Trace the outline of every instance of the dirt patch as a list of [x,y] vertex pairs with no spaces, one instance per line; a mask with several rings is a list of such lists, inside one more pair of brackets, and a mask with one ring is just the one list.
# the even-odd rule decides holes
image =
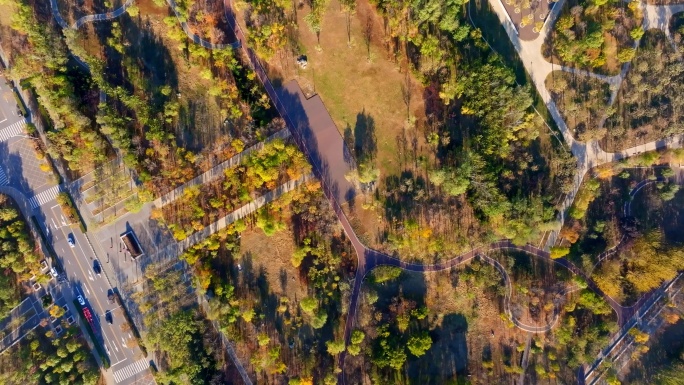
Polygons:
[[241,233],[240,258],[237,262],[244,265],[251,264],[254,272],[264,272],[269,287],[274,294],[287,297],[294,301],[301,299],[307,295],[307,286],[299,281],[299,270],[292,265],[291,260],[295,248],[294,235],[290,227],[269,237],[259,229],[248,229]]

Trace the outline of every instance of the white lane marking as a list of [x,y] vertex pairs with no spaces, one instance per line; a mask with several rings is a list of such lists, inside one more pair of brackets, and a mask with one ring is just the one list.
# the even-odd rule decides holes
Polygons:
[[88,294],[89,296],[90,294],[90,293],[87,287],[88,286],[83,285],[85,286],[83,286],[84,288]]
[[67,259],[68,264],[71,265],[71,261]]
[[102,287],[100,287],[101,292],[105,293],[104,292],[104,289],[103,291]]
[[126,361],[128,359],[122,359],[124,360],[120,360],[115,363],[111,364],[112,369],[114,366]]

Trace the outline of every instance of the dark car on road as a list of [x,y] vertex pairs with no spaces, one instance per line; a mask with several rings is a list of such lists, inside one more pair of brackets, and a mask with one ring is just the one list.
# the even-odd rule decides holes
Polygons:
[[112,324],[113,322],[113,315],[111,311],[109,310],[107,310],[105,314],[105,319],[108,324]]
[[75,247],[75,238],[72,232],[67,236],[67,240],[70,247]]
[[93,271],[99,276],[101,275],[102,269],[100,264],[98,260],[94,260],[93,263]]

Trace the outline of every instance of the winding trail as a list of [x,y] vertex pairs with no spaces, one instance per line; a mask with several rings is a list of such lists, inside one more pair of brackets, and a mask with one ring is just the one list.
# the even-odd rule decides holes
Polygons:
[[[653,183],[665,181],[661,178],[654,180],[646,179],[641,181],[630,191],[629,196],[629,200],[624,203],[623,210],[623,216],[626,217],[631,215],[631,205],[634,198],[637,193],[644,187]],[[614,255],[617,250],[623,242],[627,239],[627,235],[623,234],[619,242],[615,245],[597,256],[597,261],[592,268],[590,275],[592,275],[594,270],[604,261]]]
[[[78,19],[71,27],[72,29],[76,30],[86,23],[98,21],[103,21],[110,20],[116,18],[120,16],[133,4],[134,0],[127,0],[122,6],[112,11],[106,13],[89,15],[84,16]],[[52,2],[57,0],[51,0]]]
[[[658,140],[613,153],[607,152],[601,149],[599,143],[595,140],[584,142],[577,141],[567,126],[549,92],[545,85],[546,79],[551,72],[556,69],[593,77],[606,81],[611,85],[610,106],[615,102],[619,88],[629,69],[629,63],[623,65],[619,75],[607,77],[579,69],[564,67],[549,62],[542,56],[542,49],[545,42],[564,6],[566,0],[560,0],[554,5],[541,30],[538,37],[530,41],[524,41],[519,38],[516,27],[512,22],[500,0],[489,0],[490,5],[495,12],[541,97],[560,131],[565,141],[578,163],[578,176],[571,192],[567,194],[560,210],[559,218],[560,223],[564,223],[567,210],[571,205],[586,173],[593,167],[627,158],[640,153],[665,148],[680,148],[684,139],[684,134],[677,135],[666,139]],[[642,26],[645,30],[649,28],[666,28],[669,24],[669,18],[680,9],[684,9],[684,5],[656,6],[640,5],[645,14]],[[555,244],[559,231],[555,231],[548,237],[547,248]],[[638,41],[634,44],[638,46]]]
[[210,49],[215,49],[238,48],[242,45],[240,39],[232,43],[226,44],[215,44],[208,41],[204,40],[198,35],[193,33],[190,28],[188,24],[182,18],[178,11],[177,6],[174,0],[166,0],[168,4],[172,9],[178,20],[182,28],[190,40],[191,40],[195,43],[200,45],[205,48]]

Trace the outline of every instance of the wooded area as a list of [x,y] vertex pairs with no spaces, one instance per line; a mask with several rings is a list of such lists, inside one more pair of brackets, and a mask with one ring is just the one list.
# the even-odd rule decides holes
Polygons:
[[21,286],[28,282],[31,277],[40,275],[41,268],[40,263],[41,257],[35,246],[27,224],[21,215],[18,208],[8,196],[0,194],[0,268],[2,272],[0,276],[0,319],[5,318],[11,309],[18,305],[26,289]]
[[[182,258],[192,266],[195,275],[194,284],[197,290],[209,297],[207,318],[217,321],[229,338],[237,343],[238,351],[244,351],[259,379],[270,382],[283,377],[301,381],[336,382],[333,370],[335,356],[340,353],[333,346],[339,345],[350,287],[348,280],[354,268],[350,247],[339,232],[334,216],[317,182],[286,194],[263,208],[254,216],[237,222],[189,250]],[[262,264],[273,263],[262,258],[274,258],[269,255],[241,255],[242,243],[241,233],[250,228],[259,228],[269,237],[287,228],[294,232],[295,248],[290,261],[291,266],[280,267],[280,277],[268,276]],[[275,293],[291,286],[302,288],[306,296],[298,298]],[[271,286],[273,281],[279,282],[280,289]],[[295,272],[290,281],[288,277],[290,269]]]
[[[673,278],[684,262],[684,256],[678,233],[681,228],[677,214],[682,208],[683,195],[675,179],[675,172],[669,167],[660,167],[655,170],[632,168],[635,164],[652,165],[657,162],[676,161],[684,152],[677,150],[667,154],[647,153],[643,155],[640,163],[638,158],[630,160],[631,164],[619,164],[604,166],[595,172],[596,178],[585,182],[569,212],[570,218],[561,231],[564,241],[557,251],[564,249],[565,257],[573,261],[587,272],[604,292],[619,302],[628,303]],[[631,213],[625,217],[624,208],[630,192],[640,180],[650,180],[652,185],[642,188],[631,203]],[[612,247],[618,247],[614,252],[610,251]]]
[[662,31],[649,30],[643,37],[639,48],[624,83],[621,87],[615,107],[611,110],[612,114],[606,122],[607,135],[603,148],[607,151],[616,151],[684,132],[684,102],[678,96],[684,92],[684,65],[681,54],[674,49]]
[[4,354],[0,355],[0,382],[8,385],[37,384],[41,385],[54,384],[72,384],[95,385],[100,382],[100,373],[96,363],[85,341],[79,335],[80,331],[77,325],[70,327],[65,327],[63,334],[57,337],[49,330],[45,336],[39,331],[44,329],[40,328],[33,332],[20,343]]
[[557,105],[569,130],[573,133],[573,137],[581,141],[602,140],[606,134],[606,130],[602,125],[608,115],[607,109],[610,99],[610,88],[609,84],[600,80],[586,76],[571,73],[563,71],[554,71],[546,78],[546,86],[550,91],[554,101]]

